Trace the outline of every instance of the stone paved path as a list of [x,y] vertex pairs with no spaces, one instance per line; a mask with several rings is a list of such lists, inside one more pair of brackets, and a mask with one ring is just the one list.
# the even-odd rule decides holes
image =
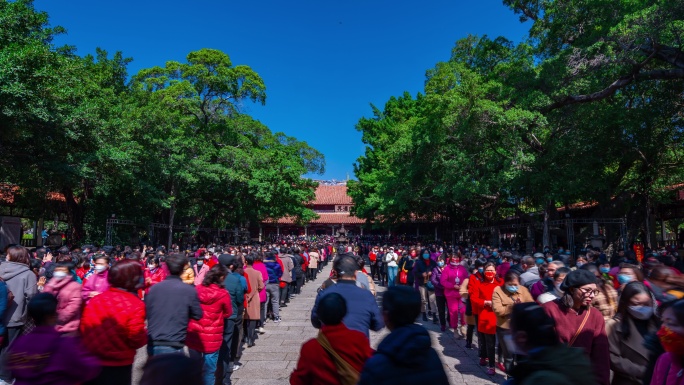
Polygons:
[[[237,385],[280,385],[289,383],[289,376],[296,365],[301,345],[309,339],[315,338],[317,331],[311,324],[309,318],[316,294],[316,290],[328,275],[330,270],[329,264],[315,282],[310,282],[303,287],[302,293],[292,300],[287,308],[281,310],[282,321],[279,325],[269,321],[265,327],[266,333],[260,336],[253,348],[245,348],[241,361],[243,367],[232,374],[233,383]],[[485,368],[478,366],[477,350],[468,350],[464,349],[465,341],[460,339],[451,332],[442,333],[437,324],[418,322],[428,329],[432,339],[433,346],[440,356],[452,385],[471,384],[496,384],[504,382],[504,376],[500,373],[493,377],[487,376]],[[371,344],[375,348],[388,332],[386,329],[380,332],[371,332]],[[380,300],[384,287],[379,287],[378,300]]]

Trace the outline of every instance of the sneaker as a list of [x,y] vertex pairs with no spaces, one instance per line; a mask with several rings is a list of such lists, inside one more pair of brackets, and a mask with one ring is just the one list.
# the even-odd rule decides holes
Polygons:
[[480,358],[479,363],[480,366],[485,366],[487,365],[487,361],[489,361],[485,358]]
[[499,362],[496,364],[496,368],[502,372],[506,373],[506,370],[503,363]]
[[240,369],[242,365],[240,364],[235,364],[233,367],[233,371],[236,371]]
[[265,329],[263,327],[259,327],[257,330],[259,334],[263,334],[265,333]]
[[275,316],[274,323],[280,323],[282,321],[280,316],[276,317]]
[[465,337],[467,333],[467,329],[466,325],[461,325],[458,330],[459,330],[459,334],[461,337]]
[[495,368],[491,368],[491,367],[487,369],[487,374],[491,376],[494,376],[496,373]]

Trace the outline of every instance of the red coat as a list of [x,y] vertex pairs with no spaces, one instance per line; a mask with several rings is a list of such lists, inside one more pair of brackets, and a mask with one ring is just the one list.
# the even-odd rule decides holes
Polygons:
[[470,298],[474,309],[476,305],[480,310],[478,321],[478,331],[483,333],[492,335],[496,333],[497,318],[491,307],[493,306],[485,306],[484,301],[492,301],[493,292],[495,288],[502,285],[503,281],[498,277],[492,282],[478,282],[476,291],[475,289]]
[[224,289],[215,284],[208,286],[200,285],[196,287],[203,314],[202,318],[198,321],[190,319],[187,332],[186,343],[188,347],[203,353],[215,353],[220,347],[223,339],[224,323],[224,318],[229,318],[232,314],[232,309],[230,296],[228,292]]
[[[165,271],[162,267],[158,267],[154,272],[151,272],[149,268],[145,268],[144,273],[144,279],[145,283],[144,287],[144,291],[146,295],[149,293],[149,289],[154,285],[162,281],[167,277],[167,273]],[[151,280],[148,282],[148,278]]]
[[479,305],[473,301],[473,297],[475,296],[478,289],[478,286],[482,279],[482,275],[480,273],[476,273],[469,276],[467,289],[469,297],[471,301],[472,312],[474,316],[479,316],[481,309],[481,305]]
[[[319,343],[316,339],[311,339],[302,345],[300,356],[297,365],[290,377],[290,385],[325,384],[341,384],[335,364],[331,357]],[[368,358],[370,358],[373,352],[370,346],[368,338],[361,332],[348,329],[343,323],[336,325],[328,326],[324,325],[320,331],[324,334],[335,351],[347,362],[360,372]]]
[[145,304],[135,295],[116,288],[110,287],[107,291],[92,298],[86,306],[81,319],[80,329],[83,343],[89,351],[98,357],[104,366],[124,366],[133,364],[136,351],[147,343],[147,334],[145,328]]

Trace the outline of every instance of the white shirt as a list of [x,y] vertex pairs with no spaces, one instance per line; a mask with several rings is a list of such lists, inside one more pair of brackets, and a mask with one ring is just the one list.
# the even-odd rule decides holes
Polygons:
[[398,261],[398,257],[396,253],[392,252],[390,252],[385,255],[385,263],[386,261],[388,267],[396,267],[398,266],[397,261]]

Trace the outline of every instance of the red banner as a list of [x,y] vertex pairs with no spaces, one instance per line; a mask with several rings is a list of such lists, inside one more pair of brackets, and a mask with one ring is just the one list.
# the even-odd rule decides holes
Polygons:
[[636,255],[636,258],[639,263],[643,263],[644,255],[644,245],[642,244],[635,244],[633,247],[633,249]]

